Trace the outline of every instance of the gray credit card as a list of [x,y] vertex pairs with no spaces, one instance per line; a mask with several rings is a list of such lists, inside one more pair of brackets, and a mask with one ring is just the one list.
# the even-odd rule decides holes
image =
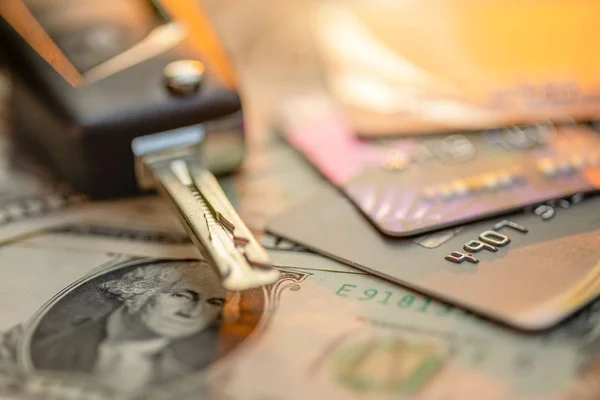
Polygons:
[[600,289],[600,196],[585,198],[579,195],[537,206],[521,212],[407,239],[390,238],[382,234],[366,220],[348,199],[334,189],[328,188],[306,202],[274,218],[269,225],[269,232],[298,243],[317,252],[451,303],[467,308],[475,312],[521,329],[538,330],[550,327],[582,307],[596,297]]

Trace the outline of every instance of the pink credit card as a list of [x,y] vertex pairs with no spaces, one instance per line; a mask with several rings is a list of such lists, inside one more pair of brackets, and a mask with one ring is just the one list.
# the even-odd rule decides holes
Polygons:
[[336,108],[326,97],[314,95],[294,99],[283,106],[282,130],[286,140],[303,154],[324,176],[341,189],[382,233],[399,237],[408,236],[456,225],[533,206],[543,214],[543,203],[549,202],[566,207],[577,199],[578,194],[598,190],[600,186],[600,134],[586,124],[540,124],[510,127],[471,133],[382,140],[368,140],[355,137]]

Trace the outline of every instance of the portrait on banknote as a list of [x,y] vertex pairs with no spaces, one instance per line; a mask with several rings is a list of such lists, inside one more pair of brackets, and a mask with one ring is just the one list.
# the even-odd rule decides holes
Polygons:
[[96,276],[67,291],[51,305],[41,317],[32,336],[30,350],[31,362],[36,369],[91,373],[105,383],[126,390],[135,390],[150,384],[158,384],[206,367],[215,357],[220,315],[226,294],[214,272],[202,261],[178,261],[154,262],[150,261]]

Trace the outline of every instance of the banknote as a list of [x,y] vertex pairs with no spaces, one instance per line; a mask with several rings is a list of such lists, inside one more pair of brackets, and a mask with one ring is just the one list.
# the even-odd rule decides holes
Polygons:
[[593,383],[600,350],[600,303],[595,303],[558,328],[543,335],[525,335],[497,325],[323,257],[277,242],[269,252],[282,271],[280,281],[268,287],[245,292],[225,293],[203,259],[196,258],[166,256],[143,257],[62,247],[55,244],[19,241],[0,247],[1,268],[0,301],[2,305],[0,357],[0,394],[17,398],[45,398],[180,399],[191,398],[246,399],[324,397],[341,399],[351,397],[438,399],[555,399],[596,398],[599,394]]
[[269,321],[282,293],[307,276],[303,273],[284,271],[276,284],[268,288],[236,293],[225,293],[217,276],[203,259],[196,258],[153,258],[78,250],[18,241],[1,248],[2,272],[0,303],[3,307],[0,328],[3,332],[0,342],[0,395],[27,398],[170,398],[184,382],[193,382],[192,392],[184,398],[203,398],[206,371],[259,333]]

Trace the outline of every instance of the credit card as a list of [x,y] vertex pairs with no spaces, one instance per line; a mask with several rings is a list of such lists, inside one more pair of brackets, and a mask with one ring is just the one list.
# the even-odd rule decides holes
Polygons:
[[489,130],[477,133],[447,135],[374,141],[355,138],[335,107],[324,97],[308,96],[289,102],[283,109],[282,131],[287,140],[301,153],[327,178],[344,192],[376,227],[387,235],[402,237],[418,234],[517,210],[529,205],[600,188],[600,134],[589,126],[575,123],[558,125],[549,123]]
[[[596,22],[600,14],[600,4],[593,2],[575,2],[562,0],[545,2],[527,0],[511,1],[485,1],[461,0],[444,3],[427,1],[365,1],[346,2],[323,0],[314,5],[311,29],[328,89],[341,104],[355,134],[365,137],[434,133],[528,123],[545,119],[575,118],[582,120],[594,118],[600,113],[600,82],[597,72],[600,68],[600,56],[588,50],[595,47]],[[555,29],[558,22],[562,29]]]
[[479,314],[524,330],[542,330],[552,326],[582,307],[596,297],[600,290],[600,196],[585,198],[580,195],[540,205],[533,209],[436,232],[410,239],[397,239],[384,236],[363,218],[348,199],[332,188],[326,188],[309,200],[279,215],[269,223],[269,232],[299,244],[311,250],[439,299],[468,309]]

